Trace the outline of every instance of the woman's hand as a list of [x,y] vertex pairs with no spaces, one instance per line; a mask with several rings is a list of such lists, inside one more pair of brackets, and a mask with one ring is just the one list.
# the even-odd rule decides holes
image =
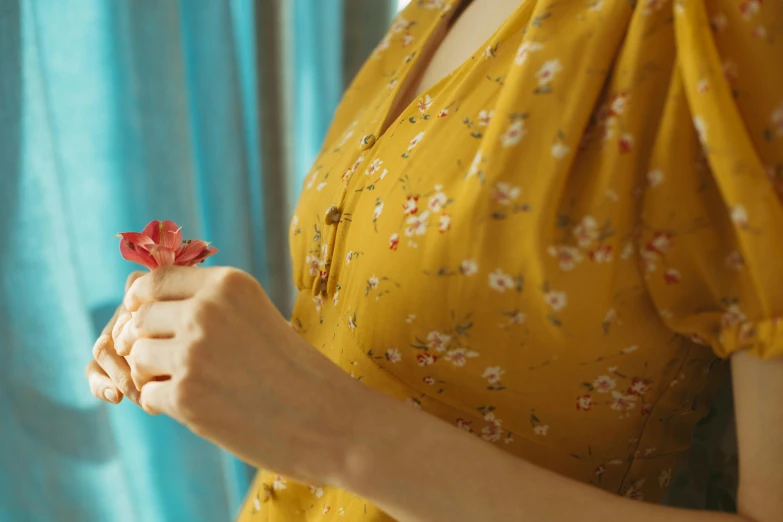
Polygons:
[[[86,374],[92,394],[97,398],[113,404],[118,404],[125,395],[134,402],[139,403],[139,393],[132,380],[130,367],[125,359],[116,353],[113,337],[130,318],[130,314],[123,305],[120,305],[111,319],[105,327],[93,348],[93,359],[87,364]],[[126,293],[134,281],[146,273],[138,271],[131,273],[126,282],[125,289]]]
[[116,339],[117,353],[128,356],[134,380],[141,389],[141,406],[150,413],[165,413],[183,423],[197,434],[211,440],[252,464],[267,467],[301,480],[324,482],[343,465],[353,418],[363,406],[366,388],[357,383],[300,337],[278,312],[256,280],[241,270],[229,268],[163,267],[136,280],[126,294],[125,305],[133,314]]

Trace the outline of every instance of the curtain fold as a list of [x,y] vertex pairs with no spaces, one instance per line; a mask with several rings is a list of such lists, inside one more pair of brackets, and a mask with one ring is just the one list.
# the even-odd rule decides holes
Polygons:
[[[186,236],[212,240],[221,251],[211,262],[244,268],[260,280],[285,314],[292,291],[287,246],[288,220],[301,180],[314,157],[343,88],[344,16],[342,0],[162,0],[0,0],[0,224],[4,233],[0,258],[0,520],[17,522],[62,521],[95,522],[211,522],[232,520],[253,470],[170,419],[146,415],[134,405],[107,406],[91,397],[83,373],[96,337],[121,299],[125,277],[134,267],[119,257],[117,231],[140,230],[150,219],[171,219],[182,225]],[[351,52],[366,55],[375,43],[369,35],[362,44]],[[389,13],[387,2],[372,3]]]

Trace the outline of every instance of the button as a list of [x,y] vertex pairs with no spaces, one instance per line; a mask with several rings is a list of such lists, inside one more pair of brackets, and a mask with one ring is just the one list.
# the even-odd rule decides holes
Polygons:
[[334,206],[330,206],[325,213],[325,221],[327,225],[331,225],[339,223],[341,215],[340,209]]
[[373,147],[376,142],[376,138],[374,134],[370,134],[363,137],[360,142],[360,149],[363,151],[367,150]]

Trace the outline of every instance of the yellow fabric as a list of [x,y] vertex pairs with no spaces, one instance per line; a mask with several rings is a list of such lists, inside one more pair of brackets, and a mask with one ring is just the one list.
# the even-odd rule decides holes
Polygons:
[[[744,348],[763,358],[782,356],[783,248],[783,3],[759,1],[575,0],[524,2],[477,54],[411,104],[385,133],[381,128],[422,47],[439,24],[448,23],[457,1],[415,0],[399,17],[346,93],[320,155],[306,180],[290,233],[298,297],[292,322],[301,334],[353,377],[471,432],[515,455],[578,480],[633,498],[659,502],[694,425],[705,413],[730,353]],[[372,504],[345,491],[302,485],[261,471],[249,494],[240,521],[389,520]],[[335,206],[339,221],[330,225],[325,212]]]

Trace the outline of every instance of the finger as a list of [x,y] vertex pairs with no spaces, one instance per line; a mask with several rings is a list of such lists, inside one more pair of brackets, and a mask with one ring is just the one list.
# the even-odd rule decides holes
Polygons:
[[204,274],[203,269],[193,267],[165,266],[154,270],[150,273],[138,278],[131,286],[125,296],[124,305],[127,310],[134,312],[145,302],[182,300],[193,296],[200,288],[204,281]]
[[115,339],[115,350],[119,355],[126,356],[132,352],[134,342],[142,338],[169,338],[174,337],[177,326],[184,312],[184,301],[164,301],[162,302],[152,302],[144,303],[132,316],[122,328]]
[[118,309],[115,322],[111,332],[112,337],[115,343],[115,350],[116,348],[117,338],[122,331],[124,327],[127,323],[132,318],[132,314],[125,309],[124,306],[120,306]]
[[173,395],[174,385],[171,379],[166,381],[153,381],[149,382],[142,387],[140,403],[141,407],[149,413],[155,415],[164,413],[176,418],[176,410],[174,407]]
[[114,349],[111,337],[103,334],[96,343],[93,349],[93,356],[95,360],[119,390],[132,401],[138,403],[139,393],[133,384],[130,374],[130,368],[126,360],[122,357],[118,355]]
[[129,359],[134,381],[139,389],[157,377],[169,377],[174,373],[182,359],[181,353],[184,348],[178,341],[171,339],[155,339],[145,338],[137,340],[133,348],[133,354]]
[[85,372],[87,377],[91,392],[98,399],[114,404],[118,403],[122,400],[123,394],[114,385],[110,378],[94,359],[88,363]]
[[126,293],[134,282],[141,277],[148,273],[143,271],[135,271],[128,275],[125,286],[124,291]]

